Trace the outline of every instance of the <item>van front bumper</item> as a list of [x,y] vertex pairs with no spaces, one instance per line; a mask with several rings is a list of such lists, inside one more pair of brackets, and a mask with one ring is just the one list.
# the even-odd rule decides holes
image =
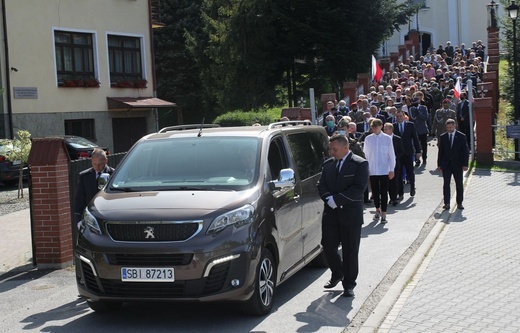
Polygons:
[[[259,258],[245,251],[233,252],[228,254],[216,253],[194,254],[171,254],[172,257],[180,257],[174,260],[184,260],[183,265],[154,265],[147,264],[143,267],[174,267],[175,282],[123,282],[121,278],[121,267],[137,267],[137,265],[132,265],[130,257],[140,257],[139,261],[154,257],[154,254],[138,255],[122,255],[126,261],[125,265],[116,264],[121,260],[110,254],[84,252],[78,249],[75,259],[77,284],[80,295],[85,298],[92,301],[106,300],[129,301],[152,300],[199,301],[248,300],[254,291],[254,277]],[[165,254],[157,254],[157,257],[165,257]]]

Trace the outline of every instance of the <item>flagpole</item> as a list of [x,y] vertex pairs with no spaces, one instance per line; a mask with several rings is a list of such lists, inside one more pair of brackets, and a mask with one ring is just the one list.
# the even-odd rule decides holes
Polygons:
[[473,97],[472,80],[468,78],[467,83],[467,90],[469,106],[469,117],[470,133],[470,137],[471,161],[474,161],[475,155],[475,141],[474,130],[474,126],[473,101]]

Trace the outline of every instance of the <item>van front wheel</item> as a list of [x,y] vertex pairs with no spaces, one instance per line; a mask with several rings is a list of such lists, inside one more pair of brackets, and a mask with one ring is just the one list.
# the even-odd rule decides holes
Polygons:
[[256,271],[254,292],[251,298],[245,302],[243,309],[246,314],[249,314],[259,316],[268,314],[272,308],[276,285],[276,266],[271,252],[265,247],[262,252],[262,256]]

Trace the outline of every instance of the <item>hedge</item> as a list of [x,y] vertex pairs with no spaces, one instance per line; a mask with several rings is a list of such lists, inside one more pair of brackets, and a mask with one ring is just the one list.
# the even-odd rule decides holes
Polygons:
[[250,126],[256,123],[263,125],[267,125],[274,122],[278,121],[279,117],[274,116],[269,114],[265,112],[247,112],[236,111],[223,114],[217,117],[214,121],[215,124],[218,124],[223,127],[240,126]]

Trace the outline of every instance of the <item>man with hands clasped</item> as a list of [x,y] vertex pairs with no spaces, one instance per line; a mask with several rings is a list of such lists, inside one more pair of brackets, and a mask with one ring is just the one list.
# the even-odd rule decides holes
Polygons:
[[[343,296],[353,297],[359,269],[358,264],[358,256],[363,220],[363,194],[368,184],[369,174],[368,161],[352,153],[349,149],[349,143],[346,137],[341,135],[332,135],[329,144],[330,152],[334,160],[330,159],[325,162],[320,180],[317,185],[320,196],[325,204],[322,220],[322,240],[323,250],[332,273],[331,279],[323,288],[333,288],[341,281],[344,289]],[[338,254],[338,247],[341,242],[343,261]]]
[[446,122],[446,132],[440,135],[437,165],[439,170],[443,176],[443,194],[444,204],[443,209],[450,210],[450,196],[451,192],[450,185],[452,174],[455,181],[456,189],[456,201],[458,209],[464,209],[462,204],[463,198],[463,172],[468,170],[469,158],[469,150],[466,137],[462,132],[456,130],[455,119],[448,119]]

